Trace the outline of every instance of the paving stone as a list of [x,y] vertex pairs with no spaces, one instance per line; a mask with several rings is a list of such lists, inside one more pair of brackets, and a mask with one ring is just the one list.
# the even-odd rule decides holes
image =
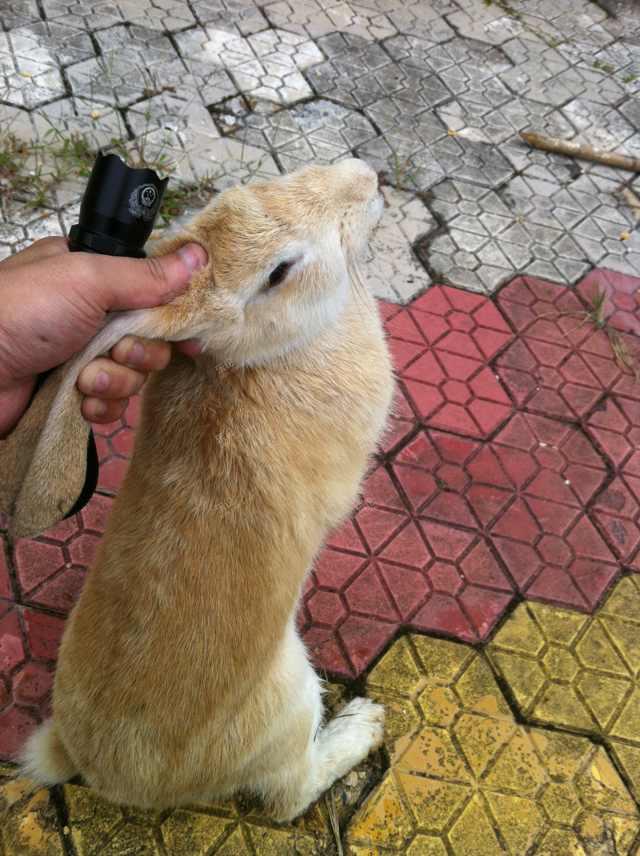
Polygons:
[[452,95],[467,99],[488,109],[506,103],[513,96],[499,78],[500,74],[511,68],[511,63],[502,51],[480,42],[456,36],[441,44],[430,37],[420,38],[412,30],[410,35],[399,35],[384,42],[384,48],[397,61],[438,75]]
[[10,4],[4,4],[0,11],[0,21],[7,31],[14,27],[20,27],[29,24],[35,24],[40,22],[41,18],[36,0],[16,0]]
[[36,209],[27,202],[16,199],[0,200],[0,209],[2,216],[0,223],[0,251],[5,257],[29,245],[35,240],[48,235],[63,234],[60,218],[57,213],[42,208]]
[[99,477],[97,489],[101,492],[110,495],[115,495],[123,481],[133,449],[135,430],[139,424],[141,400],[139,396],[131,398],[125,412],[121,418],[114,423],[92,426],[99,460]]
[[608,151],[614,151],[632,157],[638,157],[640,153],[640,137],[637,126],[633,125],[610,104],[613,99],[608,99],[602,104],[586,98],[579,97],[572,100],[562,108],[563,114],[577,130],[575,141]]
[[365,269],[366,283],[376,297],[406,304],[416,295],[431,285],[431,279],[413,253],[411,247],[419,239],[434,228],[435,223],[429,211],[420,200],[407,192],[388,187],[383,189],[385,207],[381,223],[371,241]]
[[[93,44],[88,34],[84,31],[68,25],[55,22],[38,21],[9,31],[8,39],[20,70],[26,71],[30,69],[29,63],[40,63],[46,66],[66,66],[96,56]],[[23,62],[28,64],[23,67]]]
[[[531,720],[590,734],[602,738],[637,795],[640,791],[639,745],[637,735],[638,699],[637,676],[638,672],[637,609],[640,599],[637,576],[621,579],[593,618],[537,604],[520,604],[488,646],[489,656],[509,687],[520,712]],[[548,659],[553,651],[553,661]]]
[[[594,265],[633,275],[640,261],[640,233],[633,230],[632,215],[619,196],[619,178],[588,172],[568,180],[556,172],[556,162],[547,160],[524,161],[519,158],[520,148],[504,149],[516,167],[524,167],[523,172],[495,191],[478,188],[469,181],[443,181],[431,190],[429,206],[444,224],[444,228],[421,246],[420,254],[435,278],[478,291],[493,291],[520,271],[556,281],[575,283]],[[480,143],[466,143],[487,149],[492,148]]]
[[30,56],[28,51],[24,50],[25,38],[17,39],[21,54],[16,55],[8,35],[0,31],[0,102],[31,109],[49,102],[65,94],[64,82],[54,59],[46,51],[35,52],[35,56]]
[[0,810],[3,814],[3,824],[0,833],[0,845],[7,856],[64,856],[66,851],[63,842],[62,831],[58,824],[56,807],[50,792],[44,789],[33,792],[33,784],[27,780],[13,780],[13,770],[8,766],[0,766]]
[[396,27],[387,15],[365,5],[338,0],[302,0],[296,3],[292,0],[276,0],[276,2],[268,3],[263,7],[263,12],[273,26],[296,33],[303,34],[315,39],[336,31],[361,37],[371,41],[383,39],[397,32]]
[[604,748],[583,737],[517,725],[488,665],[480,654],[458,643],[412,635],[398,640],[367,678],[367,693],[385,703],[387,710],[387,741],[391,768],[351,821],[347,832],[348,854],[387,852],[461,856],[512,853],[593,853],[605,829],[619,853],[632,853],[638,826],[637,808]]
[[500,74],[499,79],[513,91],[532,100],[537,101],[556,107],[561,107],[576,98],[587,97],[600,104],[609,105],[615,104],[623,98],[625,90],[612,76],[593,66],[575,65],[572,57],[558,47],[546,47],[541,51],[537,45],[522,39],[517,39],[503,46],[505,52],[515,65]]
[[197,95],[185,100],[171,93],[165,92],[131,106],[127,112],[127,119],[136,137],[136,141],[144,156],[148,158],[150,149],[157,148],[160,157],[166,157],[174,163],[173,177],[177,177],[187,181],[196,177],[196,173],[188,164],[190,151],[204,158],[211,143],[219,138],[220,134],[211,115]]
[[585,61],[592,66],[613,76],[617,83],[629,94],[637,94],[640,89],[640,47],[634,39],[623,38],[612,42],[599,50]]
[[604,484],[608,474],[604,463],[583,435],[569,426],[543,417],[516,413],[492,442],[482,445],[475,441],[432,430],[419,434],[394,457],[393,471],[414,513],[444,525],[459,525],[485,533],[506,567],[514,583],[527,598],[540,599],[591,611],[619,570],[616,557],[596,529],[586,508]]
[[522,36],[530,39],[539,40],[539,36],[533,31],[527,29],[516,16],[505,12],[501,5],[473,3],[465,5],[448,16],[448,21],[460,36],[498,46],[517,36]]
[[604,269],[597,269],[590,272],[580,283],[577,292],[588,306],[599,305],[603,299],[602,316],[609,326],[624,333],[632,333],[640,336],[640,278],[627,275]]
[[489,360],[511,340],[511,332],[500,315],[486,298],[463,293],[449,287],[437,286],[418,299],[408,308],[387,319],[386,325],[398,375],[416,412],[425,424],[473,437],[486,437],[511,415],[511,402],[494,374],[488,367]]
[[[443,121],[437,121],[432,114],[435,107],[451,104],[451,95],[455,95],[472,109],[484,110],[509,101],[510,93],[498,80],[497,74],[509,64],[502,55],[487,46],[457,38],[443,45],[414,37],[398,36],[385,43],[386,48],[396,61],[395,69],[384,67],[375,75],[377,88],[384,87],[387,93],[373,103],[368,103],[376,93],[376,87],[368,83],[364,98],[350,80],[345,80],[346,97],[357,100],[365,106],[367,114],[381,130],[384,137],[360,147],[359,153],[387,171],[391,182],[397,186],[426,190],[447,174],[493,186],[501,183],[512,175],[512,168],[502,154],[484,141],[456,135],[455,128],[448,130],[447,106],[435,110]],[[337,81],[330,74],[324,83],[327,88]],[[314,73],[323,71],[321,65]]]
[[[316,43],[328,59],[315,65],[308,70],[306,75],[314,89],[320,96],[328,96],[348,106],[363,107],[370,105],[380,98],[406,88],[410,81],[408,73],[390,57],[388,52],[377,42],[372,42],[363,37],[339,32],[335,32],[318,39]],[[391,42],[385,42],[386,48]]]
[[433,106],[448,99],[444,87],[434,75],[432,88],[421,90],[421,99],[433,100],[430,105],[423,104],[416,109],[408,106],[407,102],[395,95],[383,98],[366,108],[365,112],[368,117],[381,131],[381,136],[358,147],[356,153],[371,164],[377,171],[384,172],[388,181],[400,189],[425,191],[442,181],[446,174],[443,166],[433,155],[431,150],[434,143],[443,140],[447,133],[443,124],[433,113]]
[[171,91],[183,75],[185,70],[168,37],[143,27],[118,25],[98,32],[96,38],[102,51],[99,57],[75,64],[66,71],[74,95],[109,104],[124,107],[138,100],[166,90]]
[[163,32],[173,32],[182,30],[195,24],[194,14],[189,5],[181,0],[117,0],[116,5],[123,19],[131,24]]
[[114,25],[123,23],[123,16],[118,4],[108,0],[41,0],[45,16],[49,20],[92,31],[96,31],[110,27]]
[[433,42],[446,42],[454,36],[454,31],[447,21],[447,15],[457,10],[458,6],[453,0],[414,0],[414,2],[403,2],[403,0],[361,0],[361,5],[385,13],[390,21],[395,25],[399,33],[415,35],[428,39]]
[[[0,834],[0,845],[8,856],[62,856],[71,845],[79,856],[94,856],[98,854],[135,853],[141,856],[158,856],[167,852],[174,856],[208,856],[214,854],[233,856],[237,854],[300,854],[318,856],[331,852],[332,835],[325,803],[319,803],[294,824],[274,825],[255,802],[244,800],[201,804],[160,813],[111,804],[99,798],[87,787],[69,784],[64,785],[65,826],[59,822],[52,793],[46,790],[33,791],[30,780],[13,778],[14,770],[8,766],[0,766],[0,808],[5,819]],[[335,792],[346,802],[337,808],[338,819],[351,810],[360,787],[338,783]],[[367,767],[363,765],[350,774],[355,783],[365,783],[371,778]],[[336,687],[330,687],[330,695],[336,695]]]
[[52,529],[33,539],[18,539],[15,548],[15,562],[20,601],[26,604],[41,606],[66,615],[75,602],[80,592],[87,568],[93,561],[98,544],[103,533],[111,506],[111,500],[96,493],[79,514],[60,523]]
[[197,179],[207,177],[213,180],[217,190],[222,190],[240,183],[245,183],[253,180],[268,179],[280,174],[279,168],[273,157],[262,149],[229,138],[223,138],[208,141],[202,140],[199,148],[188,152],[187,159],[193,172]]
[[9,759],[13,758],[37,723],[49,712],[50,690],[53,678],[53,669],[63,628],[62,619],[33,608],[25,608],[0,601],[0,758]]
[[573,293],[560,286],[524,276],[515,280],[502,290],[498,298],[499,307],[519,332],[517,340],[497,361],[497,371],[519,407],[568,420],[579,420],[586,416],[607,391],[624,382],[625,370],[616,359],[605,330],[595,328],[586,315],[584,306]]
[[264,148],[274,153],[285,170],[290,171],[312,162],[327,163],[349,156],[356,147],[366,141],[377,138],[377,133],[367,118],[359,112],[323,99],[319,99],[301,105],[271,112],[266,111],[248,113],[243,111],[226,113],[223,128],[235,137],[256,146]]
[[215,26],[216,29],[233,32],[239,31],[244,37],[267,28],[269,24],[257,3],[243,0],[192,0],[190,5],[201,24]]
[[240,91],[254,99],[261,99],[287,104],[309,97],[312,93],[301,71],[322,60],[323,56],[313,42],[298,34],[278,29],[255,33],[245,38],[237,32],[226,32],[209,26],[202,29],[195,28],[176,35],[176,42],[190,69],[197,78],[202,68],[208,68],[214,71],[226,70],[230,72]]

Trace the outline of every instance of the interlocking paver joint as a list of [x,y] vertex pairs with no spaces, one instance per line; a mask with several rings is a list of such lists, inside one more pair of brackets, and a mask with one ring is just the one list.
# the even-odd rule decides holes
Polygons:
[[[355,511],[318,555],[306,587],[298,626],[317,666],[349,685],[355,680],[388,706],[387,770],[370,765],[349,777],[334,793],[345,854],[404,853],[409,856],[633,853],[639,844],[640,763],[637,630],[640,623],[640,383],[640,228],[637,223],[640,180],[632,174],[529,149],[518,136],[526,128],[611,151],[640,156],[640,8],[627,0],[247,0],[17,0],[0,4],[0,260],[46,235],[65,235],[76,219],[84,182],[78,161],[60,173],[53,148],[78,139],[84,152],[112,146],[166,165],[176,192],[172,210],[184,218],[210,192],[312,163],[328,163],[356,154],[378,169],[386,207],[363,266],[384,317],[398,380],[394,414]],[[139,399],[133,399],[121,421],[95,430],[101,465],[98,491],[82,513],[38,537],[10,545],[0,519],[0,756],[8,760],[47,710],[58,643],[127,468],[139,416]],[[276,827],[248,802],[186,808],[159,817],[106,805],[78,784],[35,793],[0,770],[0,852],[9,856],[116,854],[336,854],[335,834],[324,802],[294,826]],[[6,134],[30,144],[19,165],[10,160]]]

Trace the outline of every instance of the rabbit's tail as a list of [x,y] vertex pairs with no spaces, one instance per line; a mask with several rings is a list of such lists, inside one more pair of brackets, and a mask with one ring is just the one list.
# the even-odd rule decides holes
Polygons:
[[41,785],[50,786],[69,780],[78,772],[70,758],[56,730],[53,720],[49,719],[44,723],[28,738],[20,758],[20,774]]

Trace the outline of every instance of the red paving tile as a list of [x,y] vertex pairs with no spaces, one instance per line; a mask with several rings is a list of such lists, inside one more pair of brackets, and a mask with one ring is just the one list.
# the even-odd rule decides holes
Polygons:
[[[393,469],[415,514],[451,526],[464,526],[485,533],[519,590],[530,596],[583,609],[592,609],[619,568],[615,557],[590,520],[585,508],[606,481],[607,469],[601,458],[583,434],[572,426],[532,414],[515,414],[493,441],[484,444],[431,430],[421,433],[396,456]],[[429,486],[425,492],[415,473],[422,473],[422,483]]]
[[602,313],[609,325],[623,332],[640,335],[640,278],[635,277],[605,269],[595,269],[586,276],[578,287],[577,292],[588,306],[598,305],[604,297],[602,308]]
[[[631,351],[637,347],[638,311],[634,296],[640,281],[607,272],[591,273],[576,291],[522,276],[503,289],[495,303],[484,297],[437,285],[407,307],[381,303],[399,382],[392,416],[377,458],[363,484],[361,501],[351,518],[331,535],[306,585],[299,625],[316,665],[332,674],[357,677],[404,628],[474,641],[485,640],[519,591],[526,597],[591,611],[623,564],[640,571],[640,387],[633,376],[615,362],[607,335],[584,321],[585,308],[600,284],[606,291],[605,311]],[[53,665],[65,615],[77,596],[105,524],[111,500],[98,494],[80,515],[37,538],[19,541],[13,558],[0,552],[0,757],[10,754],[46,709]],[[96,430],[101,463],[100,491],[117,493],[131,452],[140,404],[136,399],[121,422]]]
[[15,547],[14,561],[21,603],[40,606],[65,614],[69,611],[78,596],[86,570],[93,560],[94,554],[105,527],[112,500],[96,493],[78,516],[66,520],[34,539],[19,539]]
[[508,396],[493,372],[488,367],[489,362],[512,338],[511,330],[488,298],[437,285],[406,308],[395,307],[386,311],[389,342],[397,373],[416,414],[425,424],[475,437],[484,437],[497,428],[510,414],[512,406]]
[[50,693],[53,677],[53,670],[64,623],[62,619],[35,610],[11,606],[4,614],[0,605],[0,758],[12,759],[36,724],[49,713]]
[[139,422],[141,399],[137,396],[131,399],[123,417],[118,421],[105,425],[93,425],[100,466],[98,486],[98,490],[110,494],[115,494],[123,481],[133,449],[135,430]]
[[518,339],[496,360],[497,372],[518,406],[545,415],[568,420],[579,420],[586,416],[603,395],[623,379],[624,371],[616,362],[607,334],[586,322],[585,307],[571,289],[532,278],[519,277],[500,292],[497,302],[500,309],[518,332]]

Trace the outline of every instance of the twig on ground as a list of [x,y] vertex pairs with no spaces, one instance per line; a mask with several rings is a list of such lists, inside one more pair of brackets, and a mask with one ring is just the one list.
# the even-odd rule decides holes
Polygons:
[[640,172],[640,158],[634,158],[614,152],[607,152],[586,144],[580,144],[543,135],[536,132],[526,131],[520,134],[521,138],[530,145],[535,148],[550,152],[599,163],[608,166],[634,172]]
[[332,787],[325,795],[325,801],[330,824],[338,856],[343,856],[344,853],[342,844],[339,820],[335,804],[335,797]]
[[633,216],[636,223],[640,222],[640,198],[629,188],[622,188],[621,194],[631,210]]

